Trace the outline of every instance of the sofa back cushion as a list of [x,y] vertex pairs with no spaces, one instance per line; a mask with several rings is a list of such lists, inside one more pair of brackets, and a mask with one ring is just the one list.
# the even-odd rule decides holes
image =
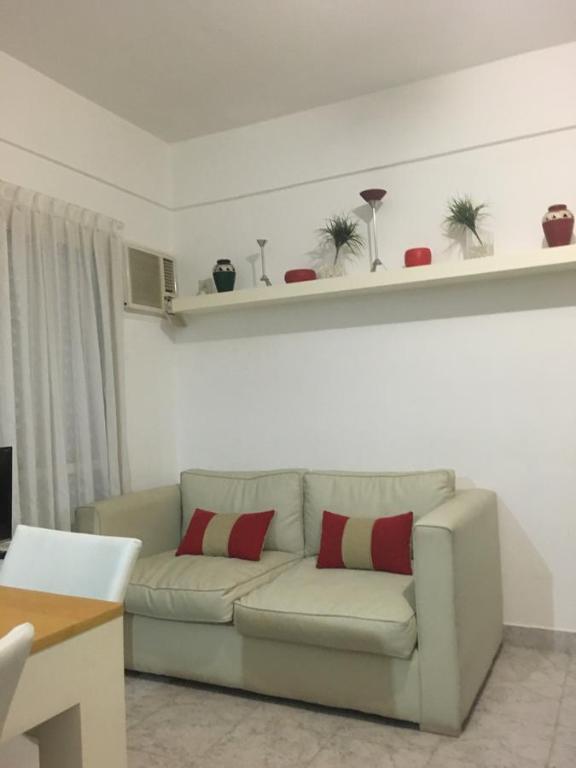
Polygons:
[[294,469],[259,472],[220,472],[191,469],[183,472],[181,478],[183,521],[183,534],[187,529],[190,519],[196,508],[207,509],[220,513],[236,514],[251,513],[257,510],[276,510],[264,542],[264,549],[288,552],[301,555],[304,547],[303,520],[303,471]]
[[321,530],[321,523],[324,510],[354,518],[374,518],[412,512],[416,520],[453,496],[455,489],[455,479],[453,470],[435,470],[426,472],[392,473],[308,472],[304,478],[304,510],[305,554],[311,556],[319,553]]

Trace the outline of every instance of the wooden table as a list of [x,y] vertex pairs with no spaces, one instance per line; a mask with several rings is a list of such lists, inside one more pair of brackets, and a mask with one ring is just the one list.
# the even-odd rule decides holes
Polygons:
[[35,626],[35,639],[31,655],[27,661],[3,730],[0,734],[0,743],[27,732],[39,741],[41,768],[127,768],[125,715],[122,604],[4,587],[0,587],[0,637],[19,624],[29,622]]

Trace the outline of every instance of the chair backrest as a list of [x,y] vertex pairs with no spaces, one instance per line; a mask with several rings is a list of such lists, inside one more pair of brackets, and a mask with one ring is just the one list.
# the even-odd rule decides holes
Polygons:
[[16,530],[0,572],[0,585],[119,602],[123,601],[132,570],[141,548],[141,541],[134,539],[65,532],[19,525]]
[[0,639],[0,735],[1,735],[9,709],[25,663],[30,651],[34,635],[34,628],[29,622],[16,627]]

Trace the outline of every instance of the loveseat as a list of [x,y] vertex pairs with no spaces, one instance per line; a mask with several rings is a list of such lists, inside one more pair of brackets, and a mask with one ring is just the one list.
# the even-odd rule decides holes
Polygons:
[[[458,735],[502,641],[502,607],[496,494],[485,490],[455,490],[454,472],[447,470],[406,473],[358,473],[287,470],[260,472],[184,471],[179,485],[132,493],[98,502],[77,510],[76,530],[140,538],[144,544],[127,593],[125,623],[125,660],[127,669],[178,677],[341,708],[347,708],[418,723],[423,730]],[[316,568],[323,510],[353,517],[373,518],[413,511],[415,521],[413,535],[413,576],[378,571]],[[233,514],[275,509],[260,561],[204,556],[173,556],[193,512],[198,508]]]

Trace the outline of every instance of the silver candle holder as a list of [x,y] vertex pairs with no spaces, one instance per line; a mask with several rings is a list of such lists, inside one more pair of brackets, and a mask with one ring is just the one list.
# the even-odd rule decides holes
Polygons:
[[374,258],[371,264],[370,271],[375,272],[380,265],[385,269],[387,269],[378,256],[378,247],[376,225],[376,210],[378,205],[386,194],[386,190],[374,188],[375,189],[368,189],[360,192],[360,196],[370,205],[372,212],[372,237]]
[[261,260],[262,276],[260,277],[260,281],[266,283],[264,284],[269,287],[273,284],[267,275],[266,276],[265,257],[264,248],[267,242],[267,239],[257,239],[257,242],[260,248]]

